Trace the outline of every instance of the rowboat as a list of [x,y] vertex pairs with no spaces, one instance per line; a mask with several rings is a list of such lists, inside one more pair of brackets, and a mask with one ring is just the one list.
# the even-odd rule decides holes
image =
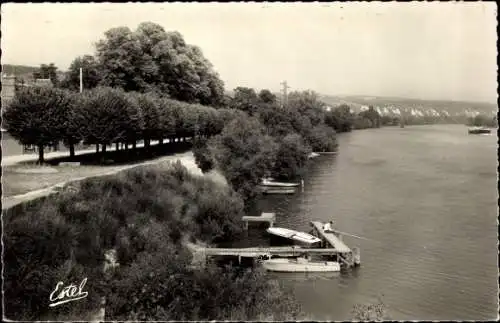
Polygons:
[[296,240],[296,241],[308,244],[312,244],[316,243],[321,242],[321,239],[307,233],[289,229],[285,228],[275,227],[271,227],[267,229],[267,233],[285,238]]
[[263,178],[260,184],[261,186],[272,187],[296,187],[300,185],[299,183],[295,183],[279,182],[275,181],[271,178]]
[[276,272],[338,272],[342,269],[338,262],[330,261],[311,261],[307,259],[302,257],[296,258],[276,258],[262,261],[262,265],[266,270]]

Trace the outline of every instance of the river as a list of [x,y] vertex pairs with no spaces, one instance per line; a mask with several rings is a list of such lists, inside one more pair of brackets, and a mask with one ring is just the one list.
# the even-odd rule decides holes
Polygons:
[[[394,320],[497,320],[498,302],[497,191],[497,135],[469,135],[464,125],[434,125],[425,126],[392,127],[356,131],[339,135],[339,151],[337,155],[325,155],[311,161],[304,179],[304,190],[294,195],[263,197],[258,203],[258,212],[277,212],[277,225],[308,232],[310,220],[335,220],[337,229],[370,239],[369,241],[344,236],[347,245],[361,247],[361,267],[349,273],[326,276],[299,274],[269,274],[292,286],[305,310],[313,315],[312,320],[350,320],[352,307],[357,303],[374,303],[379,296],[386,306],[390,318]],[[246,244],[265,244],[266,231],[251,228]]]

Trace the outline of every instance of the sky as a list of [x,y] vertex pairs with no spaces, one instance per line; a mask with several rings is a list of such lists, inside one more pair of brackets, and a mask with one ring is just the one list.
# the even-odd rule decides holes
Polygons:
[[199,46],[218,72],[227,89],[244,86],[260,89],[265,88],[278,92],[284,79],[290,87],[289,91],[310,89],[322,94],[345,95],[391,96],[423,99],[496,102],[497,94],[496,4],[492,2],[458,2],[407,3],[394,2],[388,3],[203,3],[39,4],[1,4],[2,64],[14,64],[36,66],[53,62],[62,70],[66,70],[75,57],[95,53],[94,45],[109,28],[127,26],[133,30],[142,22],[149,21],[160,24],[168,31],[180,31],[187,43]]

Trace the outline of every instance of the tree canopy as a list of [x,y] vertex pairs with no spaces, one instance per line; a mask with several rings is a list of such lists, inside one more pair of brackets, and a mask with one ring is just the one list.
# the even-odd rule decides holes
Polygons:
[[72,103],[71,98],[67,92],[56,88],[55,87],[24,87],[18,90],[11,102],[8,109],[3,113],[3,127],[16,139],[22,144],[27,145],[35,145],[38,147],[40,164],[44,162],[44,147],[55,144],[64,137],[67,113]]
[[96,55],[101,71],[101,79],[100,84],[113,87],[119,87],[127,91],[135,91],[144,92],[154,90],[167,93],[171,98],[182,101],[217,106],[222,104],[224,97],[224,85],[212,65],[204,56],[200,48],[196,46],[187,44],[181,34],[177,32],[166,32],[162,26],[149,22],[142,22],[134,32],[127,27],[116,27],[105,32],[104,37],[96,44]]

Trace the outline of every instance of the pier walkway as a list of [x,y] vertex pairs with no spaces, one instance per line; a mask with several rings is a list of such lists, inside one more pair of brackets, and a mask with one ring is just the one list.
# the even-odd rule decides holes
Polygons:
[[322,223],[318,221],[312,221],[311,224],[314,228],[320,238],[325,241],[337,251],[335,252],[342,253],[350,253],[352,252],[350,248],[341,240],[335,234],[331,233],[324,232],[323,227],[323,223]]
[[201,248],[196,251],[207,256],[234,256],[255,258],[261,256],[276,256],[289,257],[298,256],[302,254],[314,254],[331,255],[337,253],[336,249],[322,248],[318,248],[314,249],[310,248],[303,248],[299,246],[285,246],[283,247],[261,247],[239,248]]

